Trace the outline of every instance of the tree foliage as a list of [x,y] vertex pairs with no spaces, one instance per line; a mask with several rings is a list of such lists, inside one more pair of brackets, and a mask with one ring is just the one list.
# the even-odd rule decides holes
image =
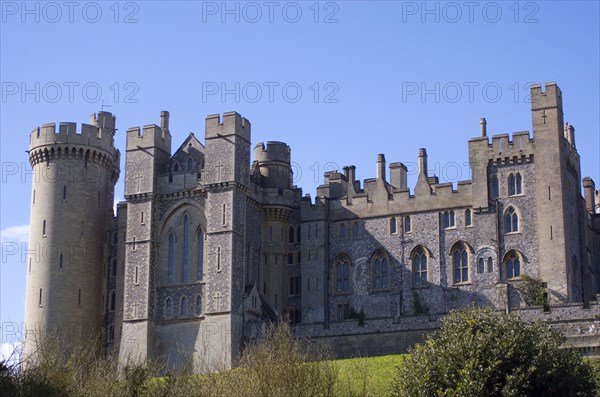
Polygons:
[[443,321],[440,331],[412,349],[412,355],[398,367],[398,374],[391,392],[391,396],[421,397],[462,396],[466,397],[525,396],[565,397],[574,396],[593,396],[595,387],[592,370],[589,364],[584,362],[576,351],[559,348],[565,337],[542,322],[526,322],[513,315],[499,315],[488,309],[467,309],[451,313]]

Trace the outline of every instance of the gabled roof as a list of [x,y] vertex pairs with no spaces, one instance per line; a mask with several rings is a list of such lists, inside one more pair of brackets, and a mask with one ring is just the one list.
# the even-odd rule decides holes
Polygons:
[[203,154],[204,152],[205,146],[195,137],[194,133],[190,133],[188,136],[180,146],[175,152],[171,158],[173,159],[179,157],[186,157],[194,153],[189,153],[187,149],[190,147]]

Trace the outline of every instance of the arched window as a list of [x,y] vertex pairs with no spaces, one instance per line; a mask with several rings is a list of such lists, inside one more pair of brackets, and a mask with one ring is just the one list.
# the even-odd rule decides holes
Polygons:
[[453,262],[453,275],[454,283],[463,283],[469,281],[469,269],[467,248],[464,244],[460,243],[454,247],[452,254]]
[[63,255],[61,252],[59,259],[59,269],[63,269]]
[[289,252],[291,253],[288,253],[288,264],[291,264],[289,265],[293,264],[293,253]]
[[173,233],[174,232],[170,232],[168,238],[168,260],[167,279],[167,283],[171,284],[173,283],[174,261],[174,253],[175,237]]
[[197,237],[197,280],[200,281],[203,279],[203,271],[204,249],[204,233],[201,228],[198,230]]
[[173,168],[174,172],[178,172],[179,170],[179,164],[176,162],[175,161]]
[[165,317],[167,318],[171,318],[173,315],[173,302],[171,298],[169,297],[167,297],[165,301]]
[[346,293],[350,292],[350,261],[348,257],[344,255],[337,257],[334,262],[335,276],[335,293]]
[[465,226],[471,226],[472,222],[472,213],[471,209],[466,209],[465,212]]
[[45,237],[46,235],[46,220],[43,220],[42,235],[43,236]]
[[514,251],[510,251],[507,255],[505,262],[506,275],[506,279],[512,279],[520,277],[521,273],[521,268],[520,270],[521,263],[520,256]]
[[504,223],[505,233],[513,233],[519,231],[519,218],[515,208],[511,206],[505,211],[504,218]]
[[111,292],[110,305],[110,311],[115,311],[116,305],[116,298],[115,291],[113,291]]
[[484,273],[485,269],[484,259],[480,257],[478,260],[477,267],[477,274]]
[[421,246],[414,251],[412,258],[413,285],[415,287],[423,287],[427,285],[428,259],[425,251]]
[[492,257],[488,257],[487,262],[487,272],[491,273],[492,271],[493,273],[493,261]]
[[346,234],[345,225],[346,224],[342,223],[339,228],[339,236],[341,240],[345,239],[346,238]]
[[181,298],[180,305],[180,316],[184,317],[188,315],[189,310],[188,309],[188,301],[186,297],[185,296]]
[[443,222],[444,228],[451,228],[455,226],[455,214],[453,210],[449,211],[445,211],[443,214]]
[[358,222],[354,222],[353,225],[353,238],[359,238],[359,226]]
[[197,295],[196,298],[195,307],[195,311],[196,315],[200,315],[202,312],[202,302],[201,295]]
[[373,290],[383,290],[388,288],[388,273],[389,263],[387,255],[382,251],[378,251],[373,257],[371,261],[372,265],[372,280]]
[[404,229],[405,233],[410,233],[411,231],[411,217],[409,216],[405,216],[404,219]]
[[298,225],[296,231],[297,231],[296,236],[297,234],[297,241],[300,242],[301,240],[301,227],[302,226]]
[[395,217],[391,217],[389,223],[390,234],[396,234],[397,232],[397,221]]
[[491,198],[493,198],[495,199],[499,197],[499,183],[498,179],[496,175],[493,175],[491,178]]
[[185,213],[183,221],[183,240],[182,265],[181,272],[182,270],[181,279],[182,282],[187,282],[188,276],[188,271],[189,249],[189,230],[190,224],[189,217]]
[[192,171],[193,169],[193,161],[190,157],[187,162],[187,171]]
[[293,243],[294,241],[294,228],[295,227],[291,226],[289,228],[289,243]]
[[520,173],[515,173],[517,174],[510,174],[508,180],[509,192],[509,196],[519,195],[522,194],[522,177]]

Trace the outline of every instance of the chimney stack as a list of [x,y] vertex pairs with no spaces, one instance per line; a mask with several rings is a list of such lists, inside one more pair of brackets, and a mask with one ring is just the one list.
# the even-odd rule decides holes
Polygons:
[[385,183],[385,172],[386,162],[384,154],[378,154],[377,159],[377,179],[380,180],[380,179],[384,181]]
[[163,134],[163,135],[168,132],[169,132],[169,112],[167,111],[161,111],[160,119],[161,119],[161,127]]
[[480,121],[480,127],[481,137],[486,137],[487,135],[487,123],[485,118],[481,118]]
[[420,148],[419,150],[418,161],[418,168],[419,166],[418,173],[419,171],[418,180],[420,181],[422,180],[427,182],[428,179],[427,174],[427,153],[425,148]]

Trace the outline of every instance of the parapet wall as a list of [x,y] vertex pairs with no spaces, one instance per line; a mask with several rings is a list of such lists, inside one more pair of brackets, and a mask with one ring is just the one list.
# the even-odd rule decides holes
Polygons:
[[277,141],[267,141],[266,144],[261,142],[255,145],[254,152],[254,159],[260,163],[263,162],[270,162],[272,161],[285,163],[289,165],[291,160],[291,151],[290,147],[286,143]]
[[[307,338],[313,343],[329,348],[335,356],[339,358],[407,353],[408,349],[416,343],[422,342],[427,335],[435,331],[439,330],[441,317],[430,315],[413,316],[403,317],[396,323],[391,319],[366,319],[364,326],[359,326],[357,320],[351,320],[330,323],[328,328],[324,329],[322,324],[299,324],[294,327],[294,335],[302,339]],[[559,306],[552,306],[547,313],[540,307],[524,308],[516,312],[521,319],[528,321],[543,321],[549,323],[551,327],[561,332],[566,338],[565,347],[571,347],[579,350],[587,356],[600,356],[600,301],[590,302],[589,308],[585,308],[580,304],[574,304]]]
[[237,112],[227,112],[222,114],[224,115],[215,114],[207,116],[205,120],[205,124],[206,138],[215,138],[219,136],[237,135],[250,142],[251,136],[251,123]]
[[116,150],[114,147],[114,136],[106,130],[94,125],[82,123],[79,129],[76,122],[60,122],[57,129],[55,123],[48,123],[34,129],[30,135],[30,144],[29,149],[32,151],[42,146],[58,144],[89,146],[102,150],[114,156],[116,155]]
[[512,134],[512,140],[510,134],[500,134],[492,136],[492,140],[490,143],[487,137],[472,138],[469,142],[470,164],[473,169],[481,169],[486,167],[489,162],[497,165],[506,164],[513,164],[533,162],[536,151],[535,141],[530,135],[528,131],[520,131]]

